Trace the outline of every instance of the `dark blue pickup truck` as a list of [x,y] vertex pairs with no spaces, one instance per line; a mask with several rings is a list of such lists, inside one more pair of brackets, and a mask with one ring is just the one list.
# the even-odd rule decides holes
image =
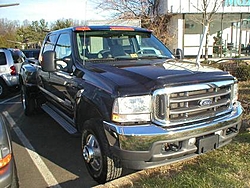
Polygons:
[[80,134],[82,138],[82,155],[89,172],[95,180],[101,183],[117,178],[121,175],[123,167],[134,169],[142,169],[160,166],[196,156],[228,144],[238,133],[241,125],[242,108],[237,99],[238,92],[237,87],[237,81],[233,76],[226,72],[176,58],[173,53],[155,37],[150,30],[132,27],[114,26],[78,26],[55,31],[48,33],[41,48],[38,62],[23,63],[20,73],[21,94],[24,111],[26,115],[31,115],[41,108],[51,116],[71,134]]

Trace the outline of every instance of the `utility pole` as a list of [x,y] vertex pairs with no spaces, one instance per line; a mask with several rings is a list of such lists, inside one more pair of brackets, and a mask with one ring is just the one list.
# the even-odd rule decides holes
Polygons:
[[18,3],[14,3],[10,4],[4,4],[0,5],[0,8],[3,7],[16,6],[20,4]]

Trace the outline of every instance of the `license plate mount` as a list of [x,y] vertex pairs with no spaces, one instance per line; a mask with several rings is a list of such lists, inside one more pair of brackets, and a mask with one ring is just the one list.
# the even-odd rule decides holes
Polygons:
[[216,134],[214,135],[199,139],[197,142],[197,148],[198,146],[197,153],[200,154],[205,153],[207,152],[215,149],[218,148],[219,144],[219,135]]

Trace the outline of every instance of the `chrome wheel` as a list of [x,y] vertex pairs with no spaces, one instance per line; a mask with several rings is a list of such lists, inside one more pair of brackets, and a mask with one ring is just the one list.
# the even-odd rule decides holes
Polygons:
[[95,171],[99,171],[102,167],[103,162],[102,159],[101,151],[100,146],[97,140],[94,135],[90,134],[89,134],[86,139],[86,144],[83,148],[82,154],[84,158],[84,159]]
[[96,181],[100,183],[104,183],[120,176],[122,172],[122,168],[121,166],[120,159],[114,156],[111,150],[102,125],[102,120],[98,119],[92,119],[86,121],[82,127],[82,155],[87,169],[90,174]]

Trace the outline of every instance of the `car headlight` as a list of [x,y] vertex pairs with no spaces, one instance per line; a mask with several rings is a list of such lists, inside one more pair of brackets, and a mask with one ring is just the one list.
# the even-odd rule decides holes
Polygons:
[[115,99],[113,106],[112,120],[116,122],[131,122],[146,121],[150,121],[151,117],[151,97],[150,95],[146,95],[144,96],[122,97],[118,98]]
[[235,83],[232,87],[232,104],[234,104],[238,99],[238,83]]

